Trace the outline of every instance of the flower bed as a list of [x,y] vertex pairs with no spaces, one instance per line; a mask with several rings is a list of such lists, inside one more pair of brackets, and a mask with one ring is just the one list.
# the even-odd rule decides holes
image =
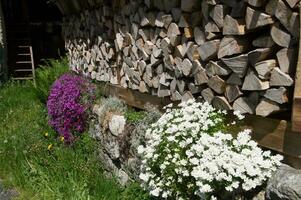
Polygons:
[[88,118],[88,113],[91,106],[91,103],[94,98],[94,88],[88,81],[81,77],[74,74],[68,73],[63,75],[57,80],[53,83],[47,103],[48,114],[50,118],[49,123],[64,139],[68,144],[74,140],[74,134],[80,133],[84,132],[87,126]]
[[[147,141],[145,145],[139,147],[139,152],[142,157],[142,164],[140,177],[145,188],[149,190],[151,195],[164,198],[181,199],[208,199],[216,196],[220,199],[242,195],[246,192],[253,190],[258,186],[264,184],[280,164],[282,157],[278,155],[274,156],[268,151],[262,151],[257,145],[257,143],[251,140],[250,130],[246,130],[239,132],[236,138],[229,134],[224,133],[233,123],[229,124],[225,124],[226,112],[215,110],[212,106],[207,103],[197,103],[191,100],[181,103],[177,109],[172,109],[168,108],[166,113],[155,123],[148,129],[145,136]],[[244,117],[236,112],[238,118],[242,119]]]

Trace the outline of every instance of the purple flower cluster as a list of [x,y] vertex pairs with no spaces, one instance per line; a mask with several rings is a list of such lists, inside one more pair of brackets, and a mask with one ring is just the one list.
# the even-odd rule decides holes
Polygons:
[[74,140],[74,134],[79,133],[83,133],[87,125],[88,112],[91,107],[91,103],[94,98],[93,94],[94,88],[88,81],[81,77],[74,74],[68,73],[63,75],[57,80],[53,84],[48,98],[47,105],[49,118],[49,124],[62,136],[63,136],[65,141],[69,143]]

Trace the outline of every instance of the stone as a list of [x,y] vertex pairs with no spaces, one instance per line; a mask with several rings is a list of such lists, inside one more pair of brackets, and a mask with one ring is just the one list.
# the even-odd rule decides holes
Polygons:
[[266,196],[265,196],[267,200],[276,200],[280,199],[291,200],[297,200],[301,199],[301,170],[298,170],[284,164],[282,164],[279,168],[273,175],[268,182],[266,190]]
[[125,117],[123,116],[117,115],[113,115],[109,123],[109,129],[112,134],[117,137],[118,136],[123,133],[124,129],[125,129],[126,121]]
[[118,175],[117,173],[118,180],[121,185],[122,186],[126,186],[127,184],[128,183],[129,183],[130,178],[126,172],[120,169],[119,171],[118,169]]

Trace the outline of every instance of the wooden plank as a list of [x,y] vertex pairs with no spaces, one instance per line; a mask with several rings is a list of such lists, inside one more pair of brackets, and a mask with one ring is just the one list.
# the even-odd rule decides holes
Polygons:
[[301,135],[297,132],[291,131],[292,124],[284,120],[280,120],[272,119],[266,117],[262,117],[253,115],[248,115],[245,120],[245,127],[252,129],[253,133],[252,134],[252,138],[259,143],[260,146],[274,151],[281,154],[285,156],[285,162],[296,168],[301,168]]
[[[298,63],[297,63],[295,79],[295,85],[293,101],[292,116],[292,130],[297,132],[301,133],[301,50],[299,47]],[[300,33],[299,45],[301,41],[301,30]],[[301,12],[301,8],[300,6],[300,10]],[[300,18],[301,20],[301,16],[300,14]]]
[[129,89],[125,89],[125,88],[107,83],[99,83],[98,85],[100,86],[101,90],[105,96],[114,96],[122,100],[127,104],[134,107],[141,109],[145,109],[146,104],[147,105],[152,105],[156,107],[160,110],[166,105],[170,104],[171,102],[170,98],[161,98],[145,93],[141,93],[141,92]]

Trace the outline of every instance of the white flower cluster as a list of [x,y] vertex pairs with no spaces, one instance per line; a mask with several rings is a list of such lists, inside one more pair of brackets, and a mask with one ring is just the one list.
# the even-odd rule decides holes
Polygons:
[[[178,109],[167,108],[167,112],[154,124],[146,132],[146,146],[139,146],[138,151],[142,158],[142,164],[140,177],[144,186],[149,190],[151,195],[164,198],[183,199],[194,199],[196,198],[207,199],[211,198],[222,189],[226,192],[235,192],[239,190],[248,191],[262,184],[267,180],[280,164],[282,157],[277,155],[273,157],[269,151],[263,151],[258,147],[256,142],[252,141],[249,129],[239,133],[235,139],[229,134],[225,134],[221,132],[224,127],[225,112],[215,110],[212,106],[207,103],[198,103],[192,100],[180,104]],[[239,119],[243,119],[242,114],[234,113]]]

